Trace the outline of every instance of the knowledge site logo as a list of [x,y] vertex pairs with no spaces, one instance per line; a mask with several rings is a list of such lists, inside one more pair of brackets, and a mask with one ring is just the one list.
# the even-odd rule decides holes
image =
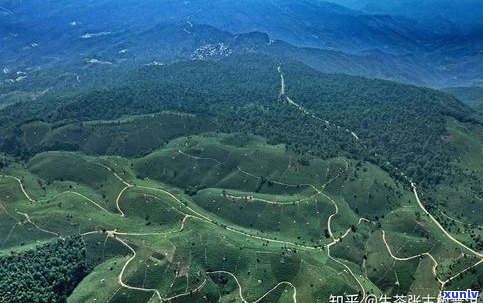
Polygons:
[[361,300],[359,300],[358,295],[344,295],[338,296],[330,295],[328,303],[483,303],[482,298],[479,298],[479,291],[474,291],[470,289],[463,291],[444,291],[437,297],[429,295],[424,296],[416,295],[395,295],[393,296],[383,295],[379,297],[372,294],[367,295]]

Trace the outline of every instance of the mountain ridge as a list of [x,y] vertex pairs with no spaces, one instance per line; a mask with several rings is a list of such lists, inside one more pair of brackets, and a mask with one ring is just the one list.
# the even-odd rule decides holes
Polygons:
[[[457,35],[452,38],[429,31],[412,20],[389,15],[379,16],[359,12],[323,2],[311,7],[308,2],[274,1],[258,4],[254,2],[245,7],[218,2],[197,1],[184,3],[176,1],[148,2],[140,8],[130,1],[113,9],[110,16],[106,16],[108,1],[82,6],[69,2],[63,7],[53,2],[42,8],[36,1],[20,5],[10,1],[13,13],[0,18],[5,39],[1,57],[6,64],[1,69],[8,70],[3,76],[3,81],[14,81],[13,73],[50,69],[55,66],[75,67],[67,71],[75,73],[86,66],[131,64],[138,62],[142,64],[150,60],[163,62],[187,58],[183,48],[195,48],[195,40],[188,36],[191,26],[209,25],[219,29],[213,36],[223,40],[232,40],[226,32],[236,35],[254,31],[267,33],[271,40],[288,42],[293,50],[264,50],[274,52],[285,53],[325,72],[341,72],[436,87],[476,85],[483,80],[478,76],[483,68],[479,63],[477,34],[465,38]],[[185,35],[177,34],[179,39],[170,42],[173,48],[163,40],[169,35],[169,24],[180,27]],[[156,23],[160,24],[160,32],[149,39],[137,39],[136,36],[148,35]],[[263,19],[270,12],[281,12],[277,18]],[[244,17],[243,22],[233,24],[226,20],[237,20],[237,14]],[[115,17],[130,9],[133,13],[124,18]],[[61,15],[60,19],[50,18],[52,14]],[[150,47],[136,47],[143,44]],[[134,57],[136,61],[125,60]],[[142,13],[143,18],[136,18]]]

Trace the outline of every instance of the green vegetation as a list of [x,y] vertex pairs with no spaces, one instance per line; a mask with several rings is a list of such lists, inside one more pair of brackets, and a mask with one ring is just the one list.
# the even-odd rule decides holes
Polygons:
[[[466,107],[450,96],[436,91],[383,81],[340,75],[324,75],[296,63],[288,62],[281,67],[287,82],[287,94],[311,112],[309,116],[293,107],[284,105],[282,98],[278,98],[280,79],[277,71],[278,61],[261,56],[242,56],[218,62],[183,62],[161,67],[146,67],[130,77],[128,84],[67,94],[62,94],[4,109],[0,113],[1,129],[4,135],[2,151],[26,157],[44,150],[81,150],[88,153],[139,156],[177,136],[216,129],[226,132],[253,133],[267,138],[270,143],[285,143],[293,151],[325,158],[343,155],[351,158],[368,160],[393,173],[396,167],[404,170],[408,176],[428,186],[440,183],[446,176],[445,171],[451,168],[449,164],[457,155],[457,151],[441,137],[447,136],[446,117],[453,117],[462,122],[478,123]],[[169,118],[157,129],[158,117],[129,120],[121,116],[154,113],[165,110],[183,114]],[[97,119],[115,119],[109,123],[83,122]],[[349,131],[355,132],[362,140],[356,140]],[[147,133],[152,137],[138,140]],[[184,126],[179,130],[179,120]],[[142,132],[148,128],[154,132]],[[27,120],[35,122],[27,124]]]
[[[86,267],[93,271],[82,280],[67,275],[69,288],[60,292],[65,297],[79,281],[68,302],[102,301],[119,302],[219,302],[264,300],[274,302],[302,302],[327,301],[331,294],[435,294],[442,286],[481,287],[481,257],[483,230],[481,226],[483,168],[481,151],[483,126],[465,106],[452,97],[435,91],[387,82],[337,75],[323,75],[298,64],[284,61],[280,69],[287,84],[282,95],[278,61],[266,57],[244,56],[216,62],[183,62],[162,67],[146,67],[113,86],[100,89],[84,88],[73,93],[57,92],[55,96],[0,110],[0,144],[5,156],[0,158],[0,248],[4,255],[20,256],[31,252],[40,240],[47,248],[72,236],[83,244],[77,251]],[[443,233],[436,220],[456,239]],[[102,284],[103,292],[91,291]]]
[[67,298],[81,280],[87,275],[88,271],[85,256],[86,252],[84,244],[80,236],[69,237],[65,240],[60,240],[22,252],[15,252],[5,255],[0,255],[0,292],[1,302],[65,302]]
[[[299,301],[327,300],[332,293],[362,293],[360,282],[366,292],[394,294],[417,292],[421,275],[428,279],[427,265],[418,258],[402,261],[394,261],[382,239],[381,228],[386,232],[387,245],[397,257],[409,257],[428,252],[440,263],[437,274],[442,279],[447,279],[479,261],[468,252],[468,258],[456,261],[461,251],[438,230],[430,220],[417,214],[418,207],[412,194],[386,172],[369,163],[342,158],[297,160],[300,156],[287,152],[284,146],[267,145],[260,137],[233,135],[208,133],[203,135],[178,138],[169,142],[162,148],[141,158],[93,157],[70,152],[49,152],[35,155],[25,167],[11,165],[3,170],[4,175],[22,176],[22,184],[32,201],[28,201],[17,180],[4,176],[0,183],[2,226],[5,230],[4,252],[24,246],[26,251],[38,241],[81,233],[83,264],[93,270],[74,290],[68,302],[80,302],[98,300],[149,302],[159,302],[158,296],[180,302],[224,302],[239,298],[238,279],[245,300],[254,301],[261,297],[278,302],[291,301],[294,287]],[[477,268],[465,272],[459,280],[450,283],[463,283],[477,274]],[[441,285],[424,282],[429,286],[424,292],[434,293]],[[99,284],[103,285],[103,293],[91,292]],[[343,239],[334,245],[328,226],[335,237]],[[118,285],[119,275],[128,288]],[[27,227],[31,229],[27,237],[22,229]],[[331,245],[329,258],[327,244]]]

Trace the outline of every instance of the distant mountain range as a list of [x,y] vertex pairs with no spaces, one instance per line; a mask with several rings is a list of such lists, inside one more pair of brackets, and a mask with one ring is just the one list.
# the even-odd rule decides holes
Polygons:
[[327,0],[329,1],[353,9],[362,11],[373,14],[384,14],[405,16],[412,19],[415,19],[424,24],[432,27],[440,32],[448,31],[448,33],[454,33],[455,29],[462,32],[473,33],[479,31],[483,28],[483,20],[481,17],[483,14],[483,2],[478,0],[462,0],[458,1],[452,0],[393,0],[389,1],[381,0]]
[[[482,85],[483,64],[481,51],[482,41],[476,29],[470,33],[463,31],[450,20],[442,19],[445,27],[426,26],[420,17],[395,8],[395,14],[386,6],[375,9],[376,0],[358,6],[346,4],[349,8],[337,4],[319,1],[272,0],[263,2],[251,0],[240,2],[232,1],[143,1],[141,6],[137,1],[127,0],[120,4],[112,1],[60,2],[31,1],[27,2],[4,1],[0,13],[0,33],[3,37],[0,46],[0,93],[11,92],[17,81],[27,81],[54,68],[63,70],[60,74],[85,74],[93,66],[105,68],[127,68],[152,63],[158,64],[187,59],[206,59],[238,53],[262,53],[298,60],[323,72],[351,74],[434,87]],[[78,84],[79,78],[69,77],[69,84]]]

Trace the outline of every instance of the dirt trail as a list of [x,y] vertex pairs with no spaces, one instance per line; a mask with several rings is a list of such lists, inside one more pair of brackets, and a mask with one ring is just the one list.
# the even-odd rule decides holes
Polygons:
[[483,258],[474,264],[469,266],[466,268],[460,271],[451,277],[443,281],[438,277],[437,272],[437,268],[439,265],[437,261],[431,254],[427,252],[412,256],[408,257],[398,257],[394,255],[386,239],[385,232],[386,231],[382,230],[382,235],[383,241],[389,253],[393,259],[400,261],[406,261],[425,256],[429,257],[433,263],[432,272],[435,277],[440,284],[440,292],[442,292],[447,283],[453,280],[462,274],[471,269],[477,266],[483,262]]
[[19,178],[13,176],[7,175],[0,175],[0,177],[4,177],[16,180],[19,183],[21,190],[26,198],[31,202],[35,202],[35,200],[34,200],[30,197],[26,191],[22,182]]
[[35,227],[43,232],[51,234],[57,237],[60,237],[59,233],[53,232],[45,229],[39,226],[31,220],[28,214],[17,211],[18,214],[22,215],[26,218],[27,222],[28,222],[34,226]]
[[174,299],[175,299],[189,295],[191,295],[196,292],[200,291],[206,284],[207,283],[207,279],[205,279],[199,286],[194,289],[187,291],[184,293],[179,294],[165,299],[165,300],[170,301]]
[[445,283],[445,282],[440,279],[437,274],[437,269],[438,265],[439,265],[437,261],[431,254],[427,252],[412,256],[408,257],[398,257],[394,255],[386,239],[386,235],[384,230],[382,230],[382,238],[385,245],[391,257],[396,260],[401,261],[407,261],[425,256],[429,257],[432,261],[433,263],[432,272],[434,276],[443,287]]
[[317,193],[313,195],[308,197],[302,198],[298,200],[293,201],[281,202],[269,200],[264,199],[251,196],[237,196],[229,194],[227,194],[224,196],[230,199],[246,201],[248,202],[252,202],[256,201],[268,204],[284,206],[289,206],[294,204],[298,204],[314,198],[320,194]]
[[[308,115],[315,119],[316,119],[325,123],[332,126],[337,127],[337,129],[344,129],[342,127],[335,124],[331,124],[328,120],[325,120],[312,113],[300,104],[296,103],[293,99],[286,95],[286,87],[284,75],[281,68],[281,64],[277,68],[277,70],[280,76],[280,88],[279,97],[286,100],[288,104],[295,107],[299,110],[305,115]],[[345,131],[347,132],[357,140],[359,140],[359,138],[354,132],[349,130],[350,129],[345,129]]]
[[417,188],[414,182],[410,180],[411,186],[412,186],[414,195],[418,204],[421,209],[438,227],[450,240],[469,251],[480,258],[483,258],[483,254],[474,250],[471,248],[462,243],[458,240],[456,239],[444,229],[442,225],[428,212],[422,203],[418,195]]
[[[333,257],[330,253],[330,248],[334,245],[340,242],[343,238],[347,236],[351,230],[351,228],[348,229],[341,237],[337,238],[334,237],[331,230],[330,225],[330,221],[328,221],[328,225],[329,233],[333,240],[332,242],[327,245],[326,245],[328,257],[332,260],[345,268],[345,270],[349,272],[350,274],[358,284],[362,291],[362,297],[361,302],[363,302],[366,297],[366,291],[363,285],[359,280],[355,274],[347,265]],[[358,225],[364,222],[375,223],[365,218],[360,218],[357,224]],[[337,213],[332,214],[335,215],[339,212],[337,207]]]
[[123,282],[122,278],[127,267],[132,260],[136,258],[136,251],[128,244],[123,240],[120,239],[116,237],[112,237],[121,243],[131,251],[132,253],[131,257],[127,260],[118,276],[118,283],[123,287],[129,289],[141,291],[146,292],[154,292],[158,298],[160,302],[163,302],[163,299],[160,293],[157,289],[150,289],[135,287],[128,285]]
[[[348,271],[358,284],[361,288],[363,295],[363,299],[367,295],[364,287],[357,277],[349,267],[340,261],[336,259],[330,255],[330,247],[338,243],[341,238],[336,239],[333,234],[331,224],[332,219],[338,214],[339,210],[336,202],[329,196],[312,184],[300,184],[296,185],[270,180],[272,182],[276,184],[287,186],[306,186],[312,188],[316,193],[316,195],[323,195],[327,199],[334,205],[335,211],[329,218],[327,222],[327,228],[330,236],[334,241],[327,245],[327,251],[328,257],[338,264],[342,266]],[[290,242],[275,240],[271,240],[271,242],[300,246],[309,249],[318,249],[314,247],[309,247]],[[224,165],[223,163],[216,159],[212,158],[201,158],[190,155],[179,150],[182,154],[195,159],[212,160],[219,164]],[[262,239],[261,237],[255,236],[250,236],[243,232],[235,230],[229,227],[227,227],[228,230],[258,239]],[[239,171],[243,172],[247,175],[260,179],[261,178],[248,172],[243,171],[241,168],[237,167]],[[333,181],[343,173],[339,173],[336,177],[329,181],[324,184],[324,188],[329,182]],[[359,224],[363,221],[370,221],[361,217],[358,224]],[[346,169],[348,169],[348,165],[346,165]],[[347,235],[348,231],[344,234]]]
[[125,217],[125,215],[123,211],[121,209],[119,205],[119,201],[124,192],[128,189],[132,187],[133,186],[129,184],[124,187],[118,195],[115,202],[116,206],[116,207],[118,211],[121,216],[121,217]]
[[[116,207],[121,216],[126,217],[119,204],[120,199],[125,191],[132,188],[158,192],[169,196],[183,209],[188,210],[190,213],[179,210],[184,216],[179,230],[175,231],[159,233],[141,233],[119,232],[115,230],[106,231],[107,236],[115,239],[120,242],[130,250],[132,254],[124,265],[118,277],[118,283],[125,288],[153,293],[161,301],[174,299],[188,294],[188,292],[168,298],[163,298],[158,290],[134,287],[125,284],[122,279],[127,267],[136,257],[136,251],[125,241],[117,236],[153,236],[166,235],[177,232],[181,232],[184,228],[187,219],[192,218],[200,220],[208,224],[219,226],[213,219],[197,211],[186,204],[173,194],[164,189],[130,184],[110,168],[102,164],[98,164],[108,170],[121,182],[125,185],[118,194],[116,201]],[[418,205],[424,212],[450,240],[477,256],[480,260],[444,281],[439,278],[436,270],[439,264],[430,253],[423,253],[408,257],[398,257],[394,255],[387,242],[385,231],[381,230],[383,241],[391,257],[399,261],[407,261],[416,258],[426,256],[432,260],[433,264],[432,270],[433,274],[441,285],[441,291],[447,283],[469,270],[483,263],[483,254],[470,248],[450,235],[441,225],[426,209],[419,198],[415,183],[410,181]],[[363,300],[366,296],[366,291],[362,283],[351,269],[341,261],[330,255],[330,248],[338,243],[351,232],[349,228],[341,237],[335,238],[332,228],[332,219],[339,214],[339,208],[336,201],[312,184],[289,184],[273,180],[270,181],[276,184],[293,187],[307,186],[316,192],[306,200],[320,194],[334,204],[334,213],[330,215],[327,221],[327,229],[332,242],[326,245],[328,257],[341,266],[352,276],[359,286],[363,294]],[[291,242],[267,238],[251,234],[242,230],[222,224],[224,225],[220,226],[229,231],[246,237],[263,241],[298,247],[311,250],[320,250],[320,247],[308,246]],[[293,287],[293,300],[297,303],[295,286],[291,282],[281,281],[253,303],[257,303],[278,287],[285,284]],[[31,202],[36,202],[27,192],[21,180],[15,176],[0,175],[2,177],[10,178],[17,181],[24,196]],[[67,191],[56,195],[69,193],[82,197],[103,211],[110,212],[91,199],[79,193],[72,191]],[[16,212],[24,216],[27,221],[43,232],[58,236],[60,234],[43,229],[32,221],[27,213]],[[214,271],[207,274],[223,273],[232,276],[238,285],[240,298],[247,303],[242,294],[242,287],[234,274],[224,271]],[[217,159],[196,157],[179,150],[180,154],[199,160],[211,160],[221,165],[225,165]],[[237,166],[237,170],[246,175],[259,179],[262,178],[246,171]],[[266,203],[282,204],[286,203],[272,201],[261,199],[254,199]],[[103,233],[97,230],[84,233],[83,236]],[[322,190],[329,183],[340,177],[343,172],[324,184]],[[285,85],[283,81],[283,74],[281,74],[282,83],[281,94],[285,94]],[[198,291],[205,286],[206,279],[202,284],[192,291]],[[360,218],[357,225],[363,222],[372,222],[364,218]],[[240,197],[231,196],[229,197],[240,199]]]
[[54,196],[54,198],[61,195],[66,194],[71,194],[76,195],[83,198],[84,199],[93,204],[97,207],[105,212],[110,213],[109,211],[100,205],[96,202],[89,198],[84,195],[77,192],[71,191],[66,191],[61,193],[60,193]]
[[[272,288],[269,290],[259,298],[251,303],[258,303],[259,302],[264,299],[267,295],[278,287],[285,284],[291,286],[293,289],[293,296],[292,296],[294,303],[297,303],[297,293],[296,288],[291,282],[283,281],[277,284]],[[235,281],[238,287],[238,294],[243,303],[250,303],[250,302],[245,299],[243,295],[242,287],[239,281],[236,276],[232,273],[227,271],[219,270],[221,271],[217,271],[207,272],[207,274],[226,274],[231,276]]]

